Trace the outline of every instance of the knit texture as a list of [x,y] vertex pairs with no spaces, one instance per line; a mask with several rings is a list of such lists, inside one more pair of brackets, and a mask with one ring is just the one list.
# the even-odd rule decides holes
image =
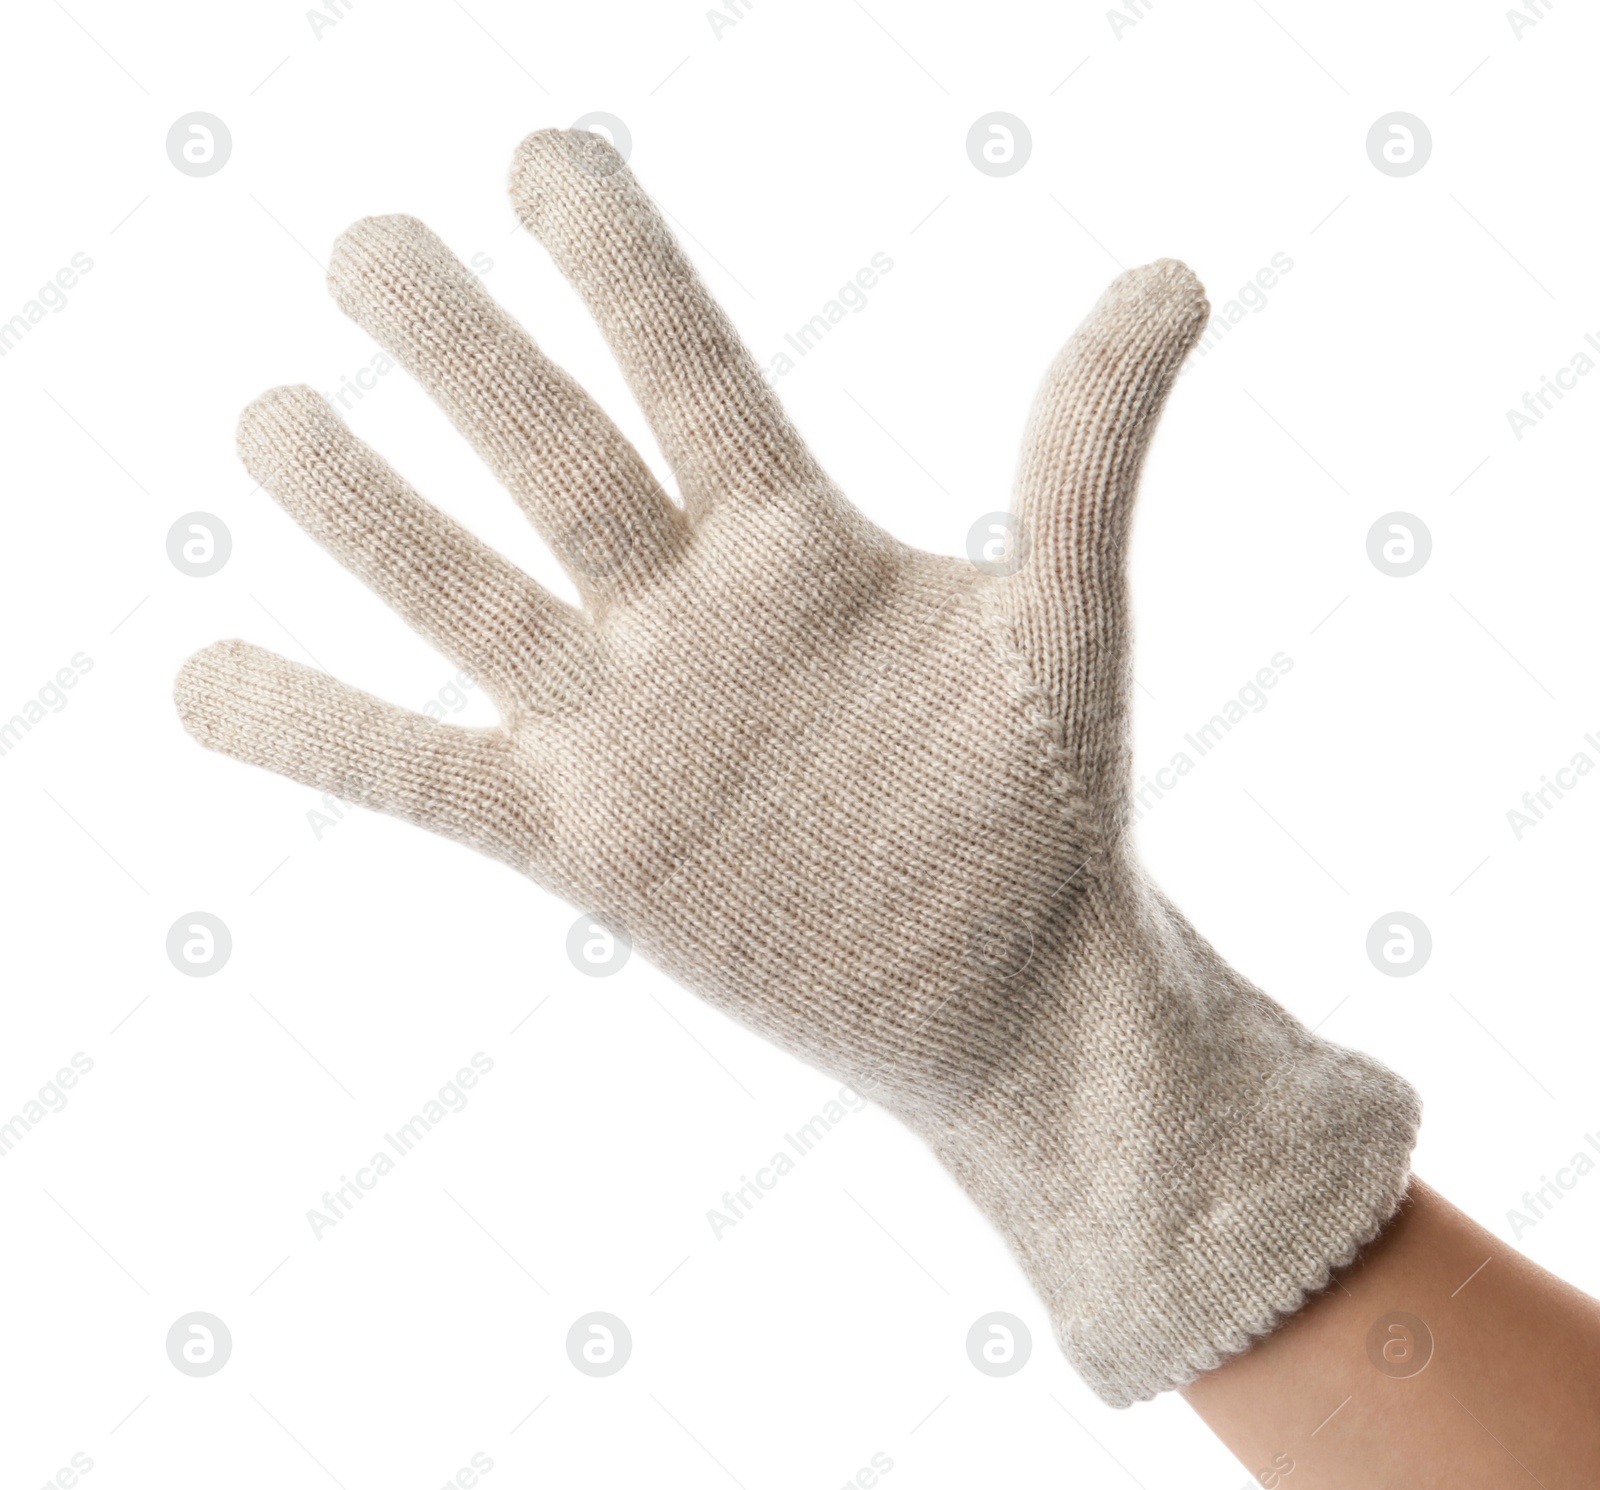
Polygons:
[[1225,964],[1140,872],[1129,837],[1129,632],[1125,561],[1133,492],[1158,412],[1208,312],[1201,286],[1182,264],[1163,260],[1117,279],[1048,371],[1027,433],[1015,500],[1022,561],[1012,574],[911,550],[852,510],[802,444],[768,385],[626,166],[598,136],[547,130],[523,142],[511,173],[516,209],[586,302],[628,377],[684,498],[674,502],[602,410],[531,341],[424,225],[403,216],[357,222],[335,245],[329,278],[335,299],[428,389],[569,566],[583,605],[568,607],[423,499],[306,387],[274,390],[244,412],[238,441],[247,468],[302,526],[494,695],[502,723],[486,730],[434,722],[239,640],[210,646],[185,664],[175,690],[182,721],[206,745],[475,845],[626,932],[639,950],[718,1007],[877,1100],[925,1138],[1012,1245],[1049,1308],[1063,1349],[1107,1402],[1122,1405],[1186,1382],[1271,1329],[1378,1232],[1403,1198],[1419,1109],[1413,1089],[1371,1059],[1317,1037]]

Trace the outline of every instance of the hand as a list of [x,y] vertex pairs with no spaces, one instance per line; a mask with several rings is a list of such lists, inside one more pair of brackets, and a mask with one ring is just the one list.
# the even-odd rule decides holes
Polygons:
[[1193,274],[1167,260],[1119,278],[1049,370],[1024,444],[1011,557],[994,571],[909,549],[853,511],[813,458],[628,169],[598,137],[547,131],[530,137],[516,155],[512,192],[522,218],[584,297],[620,362],[685,496],[680,509],[606,416],[491,300],[426,227],[407,217],[358,222],[336,244],[330,277],[335,298],[431,391],[567,563],[584,605],[569,609],[419,496],[306,388],[275,390],[245,411],[239,437],[245,463],[297,521],[491,691],[503,722],[485,731],[432,722],[240,641],[192,657],[176,685],[183,722],[204,744],[475,844],[624,931],[660,966],[756,1029],[877,1098],[924,1136],[1004,1231],[1052,1308],[1065,1348],[1109,1400],[1124,1402],[1191,1378],[1269,1327],[1387,1220],[1403,1194],[1417,1105],[1409,1087],[1373,1062],[1316,1039],[1225,965],[1142,876],[1129,849],[1127,538],[1134,487],[1158,412],[1209,310]]

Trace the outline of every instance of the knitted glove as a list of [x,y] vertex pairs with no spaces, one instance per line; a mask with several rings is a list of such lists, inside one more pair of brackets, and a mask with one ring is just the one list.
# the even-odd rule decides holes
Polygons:
[[1137,867],[1130,841],[1129,622],[1125,559],[1134,486],[1160,408],[1209,310],[1191,271],[1166,260],[1122,276],[1048,371],[1028,430],[1016,496],[1020,564],[979,565],[911,550],[854,511],[806,449],[735,333],[618,155],[596,135],[543,131],[523,142],[511,178],[518,214],[581,293],[623,367],[685,496],[680,508],[604,413],[499,307],[425,225],[403,216],[357,222],[334,247],[332,294],[438,400],[569,566],[584,608],[570,609],[422,498],[306,387],[271,391],[244,412],[238,438],[245,465],[303,527],[493,693],[503,723],[479,730],[429,720],[239,640],[191,657],[175,685],[182,722],[206,745],[476,845],[601,918],[711,1003],[882,1103],[924,1138],[1003,1233],[1048,1305],[1065,1352],[1106,1401],[1120,1406],[1190,1380],[1271,1329],[1375,1236],[1403,1198],[1419,1109],[1413,1089],[1374,1061],[1317,1037],[1221,961]]

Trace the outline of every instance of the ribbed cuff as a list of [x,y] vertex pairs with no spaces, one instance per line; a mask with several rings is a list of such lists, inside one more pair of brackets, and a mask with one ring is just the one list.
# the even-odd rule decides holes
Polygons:
[[1174,1127],[1171,1112],[1127,1109],[1112,1143],[1086,1144],[1080,1124],[1055,1118],[1081,1100],[1080,1088],[1059,1067],[1040,1072],[1023,1100],[1008,1096],[932,1139],[935,1150],[1006,1236],[1049,1309],[1064,1353],[1107,1404],[1122,1407],[1186,1384],[1271,1332],[1377,1236],[1404,1200],[1420,1115],[1420,1098],[1407,1082],[1372,1059],[1309,1034],[1280,1011],[1241,1049],[1236,1026],[1226,1047],[1211,1051],[1211,1092]]
[[1078,1278],[1039,1277],[1063,1350],[1092,1387],[1110,1405],[1122,1407],[1187,1384],[1277,1329],[1382,1232],[1405,1198],[1420,1116],[1420,1100],[1410,1084],[1367,1057],[1327,1046],[1328,1103],[1318,1112],[1269,1101],[1241,1122],[1220,1164],[1206,1165],[1204,1186],[1178,1187],[1187,1201],[1162,1218],[1145,1217],[1146,1236],[1137,1242],[1126,1235],[1090,1251]]

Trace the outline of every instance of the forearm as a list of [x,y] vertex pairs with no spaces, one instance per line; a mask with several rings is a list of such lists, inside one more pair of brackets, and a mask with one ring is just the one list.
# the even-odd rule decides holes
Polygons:
[[1294,1490],[1372,1490],[1391,1485],[1417,1490],[1494,1490],[1523,1483],[1551,1490],[1586,1490],[1600,1482],[1600,1305],[1530,1262],[1415,1179],[1408,1200],[1378,1240],[1325,1291],[1272,1335],[1184,1389],[1185,1398],[1265,1487],[1289,1481]]

